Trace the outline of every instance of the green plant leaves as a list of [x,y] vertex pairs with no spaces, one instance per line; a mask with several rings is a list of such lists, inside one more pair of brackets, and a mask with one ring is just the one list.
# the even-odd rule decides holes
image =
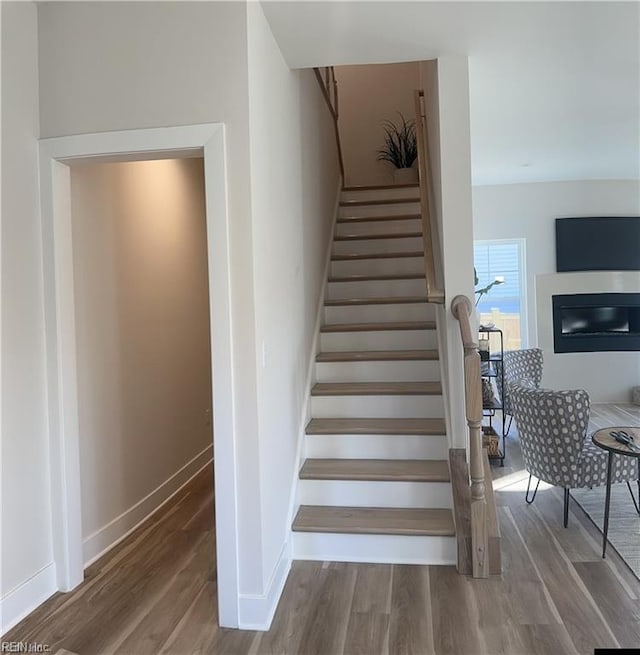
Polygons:
[[381,122],[385,133],[384,138],[384,147],[376,152],[378,153],[377,159],[381,161],[387,161],[397,168],[408,168],[412,166],[417,157],[417,142],[415,121],[411,119],[407,121],[399,111],[400,121],[400,126],[387,119]]

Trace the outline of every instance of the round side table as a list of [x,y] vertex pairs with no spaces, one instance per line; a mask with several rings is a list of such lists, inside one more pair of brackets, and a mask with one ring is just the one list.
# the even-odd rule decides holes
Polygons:
[[[603,537],[603,546],[602,557],[605,558],[606,551],[609,517],[611,489],[611,477],[613,456],[615,455],[635,457],[640,459],[640,428],[634,427],[609,427],[609,428],[598,430],[592,436],[593,443],[597,446],[608,452],[606,491]],[[629,447],[615,440],[610,433],[613,431],[623,431],[633,437],[633,441],[636,446],[637,450]],[[635,505],[635,499],[632,493],[632,497]]]

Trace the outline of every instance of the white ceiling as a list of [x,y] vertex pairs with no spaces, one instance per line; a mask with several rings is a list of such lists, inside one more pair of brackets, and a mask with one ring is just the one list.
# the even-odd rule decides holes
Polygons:
[[421,60],[448,54],[469,55],[473,184],[484,184],[583,179],[640,179],[640,4],[636,2],[301,2],[262,1],[265,13],[286,60],[292,68],[328,65],[378,63]]

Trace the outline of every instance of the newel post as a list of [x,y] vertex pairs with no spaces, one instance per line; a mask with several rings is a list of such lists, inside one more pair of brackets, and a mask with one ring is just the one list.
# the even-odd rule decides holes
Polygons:
[[464,351],[465,410],[469,434],[471,493],[471,532],[473,556],[473,577],[488,578],[488,551],[487,506],[485,495],[485,490],[481,427],[482,419],[482,401],[480,357],[476,340],[477,336],[472,333],[470,318],[474,308],[471,302],[465,295],[458,295],[453,299],[451,307],[453,314],[459,322]]

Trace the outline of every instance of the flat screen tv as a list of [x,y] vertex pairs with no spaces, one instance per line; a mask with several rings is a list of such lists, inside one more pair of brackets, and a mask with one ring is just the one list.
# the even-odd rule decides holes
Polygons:
[[640,270],[640,217],[583,217],[579,218],[556,218],[556,267],[558,272],[583,271],[619,271]]

